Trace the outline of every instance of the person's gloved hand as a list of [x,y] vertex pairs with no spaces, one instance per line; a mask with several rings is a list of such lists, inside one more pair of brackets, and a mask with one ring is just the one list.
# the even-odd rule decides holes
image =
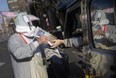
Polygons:
[[105,36],[104,30],[103,32],[101,29],[99,29],[95,31],[94,34],[95,35],[100,35]]
[[42,36],[41,36],[38,38],[37,39],[38,43],[41,44],[46,44],[48,40],[48,37],[44,35]]

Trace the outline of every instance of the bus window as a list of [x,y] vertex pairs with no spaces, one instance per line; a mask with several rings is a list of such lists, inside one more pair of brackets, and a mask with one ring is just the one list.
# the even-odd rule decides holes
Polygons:
[[91,21],[93,36],[94,44],[96,48],[105,49],[112,50],[116,50],[116,26],[115,21],[114,17],[115,18],[114,14],[115,10],[114,7],[115,7],[114,3],[115,4],[114,0],[93,0],[90,2],[90,6],[91,10],[90,8],[91,16]]

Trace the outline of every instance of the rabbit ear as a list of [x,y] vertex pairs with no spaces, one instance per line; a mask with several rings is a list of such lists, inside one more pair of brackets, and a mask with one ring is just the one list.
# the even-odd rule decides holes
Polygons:
[[36,20],[40,20],[41,19],[33,15],[28,15],[29,19],[32,21]]
[[1,12],[0,13],[4,16],[5,16],[9,18],[13,18],[17,16],[17,13],[13,12],[5,11]]

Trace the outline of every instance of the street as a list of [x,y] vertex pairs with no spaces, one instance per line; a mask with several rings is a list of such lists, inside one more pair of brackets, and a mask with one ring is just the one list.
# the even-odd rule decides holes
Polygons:
[[9,53],[7,49],[7,42],[8,38],[5,34],[4,36],[0,34],[0,78],[13,78],[13,74],[11,62]]

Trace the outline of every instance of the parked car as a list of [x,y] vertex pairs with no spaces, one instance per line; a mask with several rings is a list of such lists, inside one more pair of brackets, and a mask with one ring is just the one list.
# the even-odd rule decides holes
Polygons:
[[[72,49],[72,56],[73,54],[78,61],[79,57],[80,59],[78,62],[74,61],[79,64],[79,62],[84,62],[88,69],[90,69],[88,74],[90,75],[94,75],[94,78],[115,78],[116,76],[116,39],[116,24],[115,9],[116,1],[114,0],[78,0],[78,1],[67,7],[66,15],[65,19],[64,30],[64,34],[65,38],[68,38],[82,36],[83,38],[83,45],[84,46],[80,47],[81,51],[80,50],[76,51],[77,50]],[[87,44],[84,43],[85,37],[88,37],[89,43]],[[81,58],[80,56],[80,52],[82,56]],[[84,70],[85,72],[85,69]],[[86,76],[86,73],[85,74]]]
[[[41,24],[41,27],[45,28],[48,27],[50,32],[51,33],[53,34],[58,38],[62,39],[74,37],[80,37],[80,35],[83,39],[83,46],[76,48],[77,47],[69,48],[61,48],[68,54],[69,58],[69,63],[70,71],[69,78],[116,78],[116,1],[114,0],[70,0],[64,1],[63,3],[63,0],[58,0],[58,2],[53,1],[55,0],[49,0],[51,1],[49,7],[47,6],[48,9],[44,10],[46,11],[41,10],[44,12],[42,17],[45,15],[46,16],[44,20],[43,19],[40,19],[40,23],[44,21],[44,23]],[[45,20],[47,18],[48,21]],[[49,24],[46,23],[48,22]],[[66,5],[65,2],[66,1]]]

